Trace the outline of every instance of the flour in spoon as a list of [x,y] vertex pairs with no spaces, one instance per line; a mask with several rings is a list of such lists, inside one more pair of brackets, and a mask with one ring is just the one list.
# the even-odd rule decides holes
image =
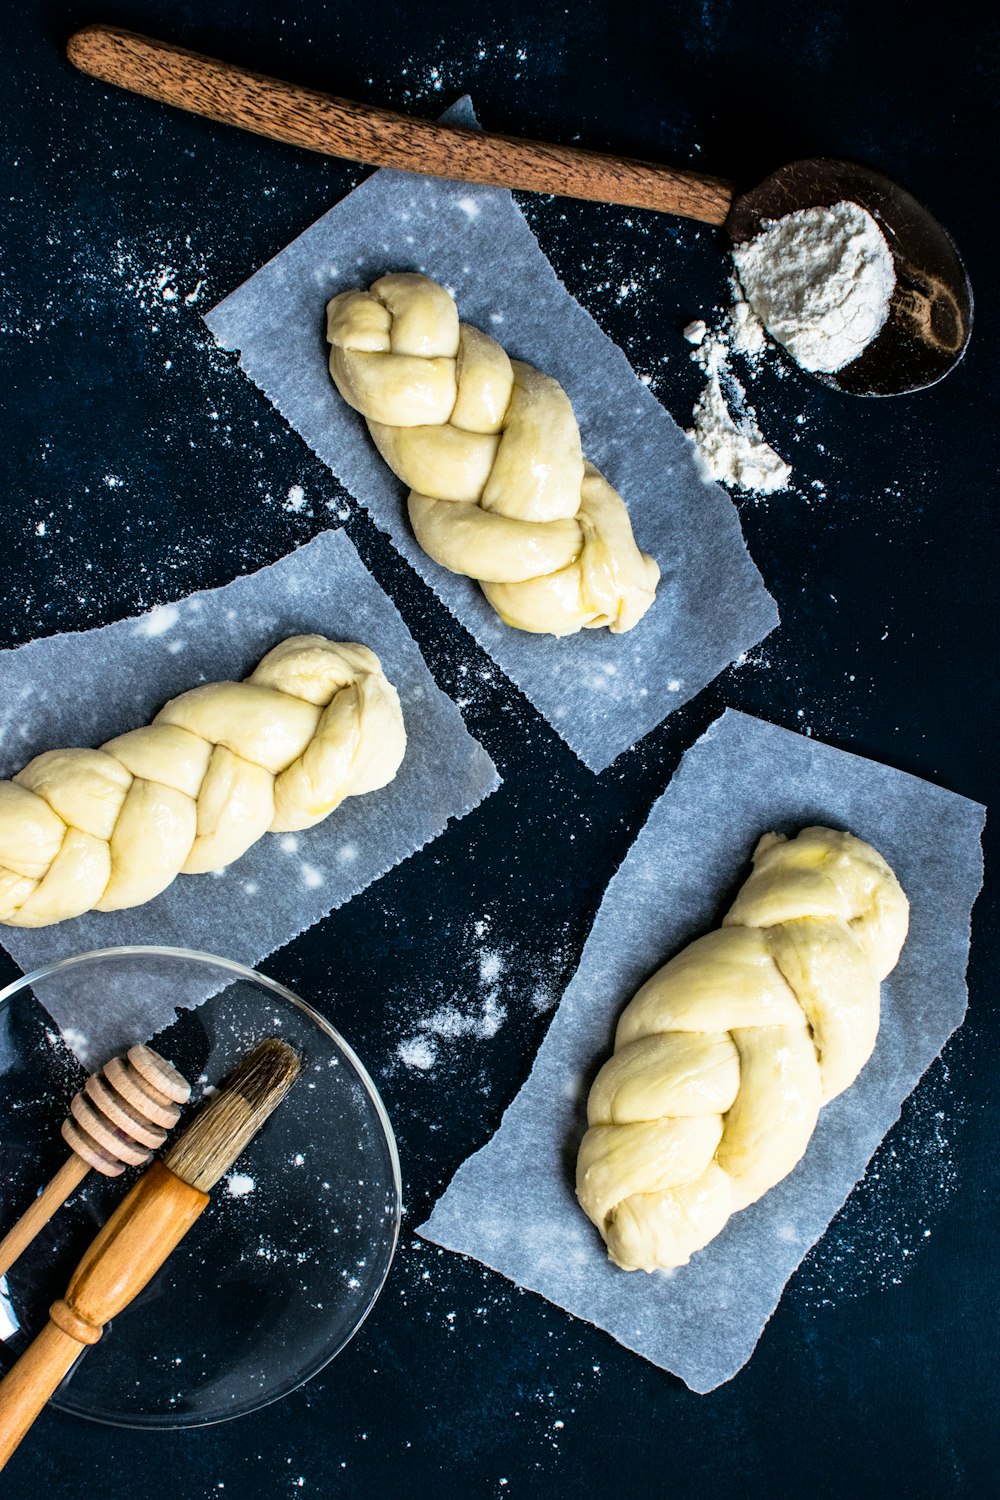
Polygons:
[[762,233],[734,249],[733,256],[744,292],[757,319],[805,371],[833,373],[852,363],[875,338],[886,321],[896,278],[891,251],[875,218],[853,202],[841,201],[830,207],[822,206],[798,210],[777,220],[765,221]]

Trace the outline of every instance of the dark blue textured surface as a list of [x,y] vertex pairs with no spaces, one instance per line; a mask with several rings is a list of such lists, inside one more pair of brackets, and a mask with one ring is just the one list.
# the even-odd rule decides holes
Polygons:
[[[360,170],[214,127],[80,79],[60,56],[66,34],[95,11],[51,1],[6,9],[2,117],[5,223],[0,298],[6,496],[0,586],[4,646],[61,628],[100,624],[277,558],[345,509],[350,533],[507,780],[480,812],[271,960],[270,971],[328,1009],[375,1074],[400,1136],[409,1223],[419,1222],[459,1162],[493,1131],[545,1028],[544,998],[570,975],[604,886],[686,746],[726,702],[894,764],[990,803],[996,731],[996,203],[988,175],[997,135],[995,34],[976,5],[932,11],[898,1],[789,7],[774,1],[503,7],[488,15],[437,2],[380,8],[320,4],[113,4],[101,17],[342,94],[431,114],[464,90],[472,92],[485,126],[697,164],[751,183],[780,162],[819,151],[864,161],[900,180],[933,208],[961,244],[977,295],[977,327],[966,362],[939,388],[896,402],[859,402],[771,372],[752,393],[774,444],[796,464],[797,492],[741,507],[749,547],[783,613],[780,632],[599,778],[593,778],[494,669],[203,329],[199,315],[360,179]],[[988,891],[975,912],[970,1019],[906,1108],[862,1186],[793,1281],[747,1370],[714,1395],[697,1397],[602,1336],[475,1265],[405,1237],[385,1294],[354,1344],[311,1386],[246,1422],[173,1437],[118,1433],[47,1413],[4,1477],[9,1488],[64,1497],[346,1496],[599,1496],[613,1488],[686,1500],[770,1491],[811,1497],[989,1495],[994,1487],[997,1023],[989,980],[996,958],[996,907]],[[678,330],[725,295],[719,236],[642,213],[549,201],[525,207],[558,272],[682,422],[698,384]],[[395,1050],[442,1003],[482,1008],[500,961],[497,1033],[444,1045],[431,1072],[402,1066]]]

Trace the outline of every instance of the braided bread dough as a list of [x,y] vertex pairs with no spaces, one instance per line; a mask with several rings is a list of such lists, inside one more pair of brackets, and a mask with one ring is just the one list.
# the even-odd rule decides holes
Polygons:
[[94,910],[109,911],[139,905],[163,891],[179,873],[194,874],[221,869],[240,856],[267,831],[302,830],[324,819],[344,798],[380,788],[393,779],[404,755],[406,739],[398,697],[373,652],[364,647],[311,635],[288,638],[270,651],[244,683],[218,682],[200,686],[168,702],[149,726],[123,734],[97,750],[67,749],[41,753],[10,781],[0,781],[0,923],[39,928]]
[[891,869],[873,848],[851,835],[813,826],[790,841],[775,833],[762,836],[754,853],[753,870],[719,929],[691,943],[640,988],[619,1019],[613,1057],[601,1068],[588,1095],[588,1128],[578,1153],[578,1201],[606,1240],[611,1260],[626,1270],[682,1266],[719,1233],[732,1213],[753,1203],[791,1171],[807,1148],[821,1106],[850,1086],[872,1053],[879,1025],[879,983],[894,968],[908,928],[908,902]]
[[500,345],[479,330],[459,322],[455,301],[445,289],[423,275],[400,273],[383,276],[367,291],[349,290],[333,298],[326,309],[331,375],[342,397],[365,417],[376,445],[392,471],[410,487],[409,516],[419,546],[445,569],[477,579],[503,622],[529,632],[563,635],[607,625],[614,634],[631,629],[652,603],[660,574],[656,562],[636,547],[625,503],[595,468],[583,459],[579,430],[567,395],[557,382],[524,363],[510,360]]

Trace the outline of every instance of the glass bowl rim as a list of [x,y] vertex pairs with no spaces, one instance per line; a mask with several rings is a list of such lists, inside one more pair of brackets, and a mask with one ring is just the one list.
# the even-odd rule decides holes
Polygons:
[[[397,1145],[391,1122],[377,1088],[359,1056],[329,1020],[284,984],[245,964],[206,951],[166,945],[125,945],[91,950],[55,960],[27,972],[0,989],[0,1008],[35,983],[53,974],[97,960],[158,957],[190,961],[226,971],[236,979],[248,980],[274,993],[297,1008],[335,1043],[357,1074],[382,1129],[389,1156],[394,1194],[394,1212],[391,1242],[383,1273],[349,1333],[318,1363],[290,1385],[241,1410],[200,1420],[133,1418],[92,1413],[62,1403],[56,1391],[49,1404],[66,1414],[106,1426],[127,1430],[166,1431],[193,1430],[235,1420],[252,1414],[295,1392],[327,1367],[344,1349],[365,1322],[381,1294],[398,1247],[402,1212],[402,1179]],[[196,1012],[199,1006],[185,1008]]]

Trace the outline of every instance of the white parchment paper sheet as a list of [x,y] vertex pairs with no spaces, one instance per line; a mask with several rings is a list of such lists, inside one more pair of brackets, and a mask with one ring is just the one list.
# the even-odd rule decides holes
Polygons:
[[[559,281],[510,193],[385,170],[377,171],[205,318],[221,345],[240,352],[240,364],[315,452],[366,507],[401,552],[587,765],[597,772],[707,684],[729,663],[775,628],[778,612],[744,546],[735,507],[723,490],[700,479],[688,439],[632,371],[624,356]],[[658,559],[663,575],[656,602],[633,632],[616,637],[601,629],[562,639],[529,635],[502,625],[473,581],[448,573],[418,548],[406,518],[405,489],[377,454],[362,420],[337,394],[326,367],[325,302],[339,290],[369,283],[388,270],[422,270],[454,292],[462,319],[485,330],[515,355],[557,378],[571,396],[587,455],[625,497],[639,545]],[[455,124],[475,124],[468,100],[444,116]]]
[[[490,1142],[462,1166],[420,1233],[437,1243],[472,1256],[612,1334],[619,1342],[679,1375],[693,1390],[706,1393],[733,1376],[748,1359],[792,1272],[840,1208],[916,1083],[964,1017],[971,908],[982,881],[980,838],[985,812],[979,805],[922,780],[728,710],[689,751],[606,892],[580,962],[525,1083]],[[807,1154],[795,1171],[754,1206],[734,1216],[718,1239],[673,1274],[624,1273],[610,1264],[599,1237],[574,1201],[573,1176],[590,1081],[611,1050],[616,1019],[639,985],[686,942],[716,926],[745,877],[756,838],[769,829],[790,833],[815,823],[846,829],[873,843],[893,866],[911,901],[911,931],[899,963],[882,988],[882,1020],[876,1052],[854,1085],[824,1110]]]
[[[0,653],[0,776],[9,777],[44,749],[92,746],[149,721],[166,700],[202,682],[244,678],[272,645],[292,634],[316,633],[365,644],[375,651],[401,699],[408,740],[406,756],[395,780],[382,790],[348,800],[316,828],[292,835],[267,835],[220,875],[180,876],[164,893],[145,905],[113,913],[93,913],[43,929],[0,928],[3,944],[25,971],[78,952],[119,945],[158,944],[204,950],[253,966],[441,833],[451,818],[463,816],[499,785],[500,778],[484,749],[467,731],[457,707],[437,687],[404,623],[343,532],[328,531],[273,565],[212,591],[201,592],[137,618],[81,633],[61,634]],[[84,1063],[100,1063],[121,1047],[149,1037],[174,1019],[174,1005],[192,1005],[208,997],[203,993],[151,994],[143,1013],[117,1002],[113,992],[79,993],[68,1006],[64,985],[47,997],[43,984],[35,990]]]

